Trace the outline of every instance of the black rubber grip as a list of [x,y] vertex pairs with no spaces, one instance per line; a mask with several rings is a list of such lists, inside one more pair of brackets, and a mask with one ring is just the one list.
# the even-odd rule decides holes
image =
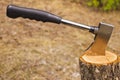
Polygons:
[[20,7],[13,5],[8,5],[7,10],[7,16],[11,18],[15,18],[19,17],[28,18],[32,20],[42,21],[44,22],[48,22],[59,23],[57,24],[61,23],[61,20],[62,18],[48,12],[40,10],[28,8]]

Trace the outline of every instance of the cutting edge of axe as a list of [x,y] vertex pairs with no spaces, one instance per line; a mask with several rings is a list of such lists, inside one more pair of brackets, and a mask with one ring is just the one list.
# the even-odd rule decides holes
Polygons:
[[96,54],[89,54],[92,55],[105,55],[105,50],[107,46],[109,40],[111,36],[113,29],[113,25],[112,25],[105,23],[100,22],[98,27],[89,26],[78,23],[71,21],[63,19],[62,18],[48,12],[41,10],[34,9],[30,8],[20,7],[13,5],[8,5],[7,10],[7,16],[11,18],[17,18],[19,17],[28,18],[32,20],[35,20],[45,22],[50,22],[60,24],[60,23],[70,25],[70,26],[82,29],[90,30],[88,31],[94,34],[95,34],[94,42],[92,43],[88,49],[89,50],[93,51]]

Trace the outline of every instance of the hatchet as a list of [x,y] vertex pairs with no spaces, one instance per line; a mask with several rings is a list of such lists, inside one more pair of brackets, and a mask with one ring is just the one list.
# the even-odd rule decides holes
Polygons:
[[113,25],[101,22],[100,22],[98,26],[94,27],[93,26],[89,26],[82,24],[67,20],[53,14],[42,10],[34,9],[30,8],[20,7],[13,5],[8,5],[7,10],[7,16],[11,18],[15,18],[14,19],[19,17],[28,18],[28,19],[40,21],[45,22],[50,22],[59,24],[63,23],[61,24],[66,24],[72,26],[70,27],[75,27],[81,29],[87,30],[92,33],[95,34],[94,42],[93,42],[87,50],[89,50],[95,53],[89,54],[91,55],[105,55],[105,51],[109,40],[113,30]]

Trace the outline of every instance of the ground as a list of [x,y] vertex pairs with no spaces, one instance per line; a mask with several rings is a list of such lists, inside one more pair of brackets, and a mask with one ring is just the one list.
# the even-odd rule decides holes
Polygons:
[[11,4],[15,4],[15,5],[44,10],[53,13],[62,17],[66,19],[81,23],[88,25],[93,25],[98,26],[99,22],[106,22],[114,25],[115,26],[114,31],[110,40],[107,50],[111,50],[109,51],[120,54],[120,44],[119,40],[120,36],[119,31],[120,33],[120,26],[119,28],[120,22],[120,11],[115,11],[105,12],[94,10],[90,8],[89,8],[82,3],[74,3],[73,0],[72,1],[64,0],[1,0],[0,3],[0,80],[80,80],[79,67],[79,57],[85,50],[93,41],[94,37],[95,36],[87,31],[86,31],[67,26],[68,25],[58,24],[48,23],[38,22],[34,20],[24,19],[20,18],[14,19],[8,18],[6,15],[6,9],[7,5]]

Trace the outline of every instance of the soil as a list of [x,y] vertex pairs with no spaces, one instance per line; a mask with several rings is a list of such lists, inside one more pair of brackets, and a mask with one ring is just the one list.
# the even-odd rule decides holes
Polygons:
[[109,23],[115,25],[114,30],[107,49],[108,50],[112,52],[120,54],[120,36],[119,31],[120,33],[120,26],[119,28],[120,22],[120,11],[116,11],[104,12],[91,9],[81,3],[74,3],[73,1],[63,0],[0,0],[0,80],[80,80],[79,67],[79,57],[89,46],[94,40],[94,35],[84,30],[74,28],[67,25],[60,24],[46,23],[40,22],[33,20],[25,19],[21,18],[13,19],[7,17],[6,14],[6,9],[7,5],[12,4],[20,6],[38,9],[44,10],[60,16],[66,19],[81,23],[83,24],[90,25],[98,26],[100,22],[104,22]]

